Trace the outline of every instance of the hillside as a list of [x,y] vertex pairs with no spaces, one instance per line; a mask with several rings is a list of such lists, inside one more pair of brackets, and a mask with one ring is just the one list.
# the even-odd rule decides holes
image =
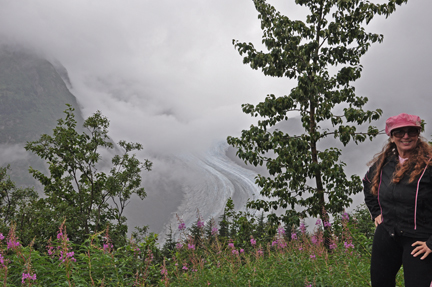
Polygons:
[[[29,52],[8,47],[0,47],[0,144],[11,144],[24,143],[28,141],[37,139],[42,133],[50,133],[55,126],[59,118],[63,117],[63,112],[66,108],[65,103],[71,104],[76,109],[78,121],[82,121],[82,117],[75,97],[71,94],[66,85],[68,81],[66,70],[59,65],[57,69],[47,60]],[[60,73],[62,74],[65,80],[62,79]]]
[[11,165],[10,176],[19,185],[32,185],[36,184],[28,172],[28,167],[31,166],[40,170],[44,170],[44,163],[36,156],[26,152],[24,146],[26,142],[38,139],[44,133],[51,134],[59,119],[63,117],[66,104],[71,104],[75,109],[78,126],[82,125],[83,119],[75,97],[69,90],[70,83],[66,69],[58,61],[53,61],[54,65],[49,61],[29,51],[20,48],[0,46],[0,166]]

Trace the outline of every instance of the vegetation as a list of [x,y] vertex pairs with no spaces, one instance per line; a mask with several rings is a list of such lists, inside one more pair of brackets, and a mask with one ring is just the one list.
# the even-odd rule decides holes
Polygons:
[[[330,251],[323,246],[323,232],[319,221],[312,232],[308,232],[304,223],[292,229],[289,236],[281,226],[275,228],[266,223],[260,234],[259,220],[247,220],[251,236],[244,242],[239,229],[228,237],[222,236],[214,223],[210,234],[205,233],[206,226],[199,214],[195,226],[188,231],[180,221],[179,228],[182,233],[180,240],[167,242],[163,248],[159,248],[154,234],[147,235],[138,242],[132,238],[124,246],[116,247],[112,245],[108,230],[93,234],[80,245],[72,243],[68,237],[67,221],[61,224],[55,238],[47,241],[45,250],[35,251],[31,244],[23,246],[16,235],[16,227],[12,224],[7,236],[0,234],[0,285],[7,286],[176,286],[370,286],[369,277],[370,252],[374,226],[370,220],[367,209],[363,206],[352,213],[339,215],[331,225],[333,231],[331,239]],[[230,226],[240,226],[245,223],[240,214],[234,212],[233,219],[225,222]],[[398,275],[397,286],[403,286],[403,271]],[[269,241],[267,235],[271,229],[274,235]],[[162,255],[164,249],[169,251],[166,255]],[[195,238],[197,229],[201,235]]]
[[[228,143],[238,148],[237,155],[247,163],[255,165],[265,165],[270,176],[257,175],[256,181],[266,199],[251,200],[248,204],[250,208],[267,211],[280,208],[287,211],[276,219],[288,223],[305,216],[320,217],[326,230],[329,219],[328,213],[339,213],[352,203],[352,195],[361,191],[361,179],[355,175],[348,179],[344,171],[345,162],[340,161],[341,149],[335,147],[325,148],[321,142],[330,136],[345,145],[352,141],[359,143],[368,138],[372,140],[379,132],[375,126],[369,126],[362,132],[357,130],[357,126],[379,119],[382,110],[369,111],[362,109],[369,99],[357,96],[351,83],[360,78],[362,67],[359,60],[368,50],[371,44],[384,40],[382,35],[366,32],[364,27],[377,15],[388,16],[395,11],[397,5],[408,1],[404,0],[390,0],[383,4],[374,4],[367,1],[311,0],[295,0],[297,4],[310,10],[305,21],[292,20],[281,14],[271,5],[264,0],[253,0],[263,32],[262,42],[268,51],[258,51],[252,43],[243,43],[233,39],[233,44],[243,58],[243,62],[250,65],[252,69],[261,69],[266,76],[283,77],[296,80],[298,85],[288,95],[277,97],[271,94],[266,97],[265,101],[255,105],[243,104],[243,112],[254,117],[260,117],[258,124],[242,131],[241,138],[228,137]],[[290,124],[289,117],[299,114],[304,133],[297,135],[282,130],[280,124],[286,122],[285,126]]]
[[[87,131],[81,133],[77,131],[74,109],[70,106],[65,112],[66,118],[59,120],[52,136],[45,134],[41,136],[39,140],[27,143],[25,148],[45,160],[49,168],[49,175],[30,167],[30,173],[41,183],[44,188],[45,197],[39,198],[33,189],[17,189],[6,175],[6,169],[0,170],[0,181],[2,188],[1,214],[5,225],[15,222],[19,228],[18,233],[24,243],[28,244],[35,238],[34,245],[38,251],[45,247],[44,242],[50,238],[55,237],[57,228],[66,219],[70,228],[69,237],[75,244],[82,244],[89,236],[107,228],[111,239],[111,243],[117,246],[124,246],[127,230],[126,219],[123,213],[132,194],[136,194],[142,199],[147,195],[141,185],[141,170],[150,170],[152,164],[149,160],[139,161],[131,152],[142,149],[140,144],[120,141],[112,158],[111,165],[107,168],[107,161],[103,162],[101,155],[102,150],[106,154],[115,147],[108,136],[109,121],[99,112],[86,119],[83,126]],[[110,172],[101,171],[105,169]]]

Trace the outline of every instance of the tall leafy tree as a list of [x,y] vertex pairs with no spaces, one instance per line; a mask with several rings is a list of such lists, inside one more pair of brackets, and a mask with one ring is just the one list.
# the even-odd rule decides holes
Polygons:
[[[257,175],[256,182],[261,188],[261,194],[269,199],[250,201],[247,206],[265,211],[282,208],[287,211],[277,219],[288,222],[297,216],[320,216],[324,221],[328,221],[328,214],[340,212],[352,202],[351,196],[361,190],[361,182],[358,176],[347,177],[344,171],[345,164],[340,160],[341,148],[324,148],[320,142],[327,137],[333,137],[344,145],[352,141],[358,144],[368,138],[372,140],[379,132],[377,128],[370,125],[373,120],[377,120],[383,112],[379,109],[372,111],[362,109],[369,99],[357,96],[351,83],[360,78],[362,67],[360,60],[372,43],[383,41],[383,35],[367,32],[364,27],[377,15],[389,16],[400,5],[408,0],[389,0],[384,4],[376,4],[361,0],[295,0],[296,4],[306,7],[309,11],[305,21],[293,20],[279,12],[264,0],[253,0],[263,32],[262,42],[267,50],[259,52],[252,43],[244,43],[233,39],[233,44],[243,58],[243,62],[254,69],[260,69],[266,76],[281,77],[296,80],[297,84],[288,95],[281,96],[267,95],[265,101],[256,105],[242,104],[243,112],[254,117],[260,117],[258,123],[243,131],[240,137],[228,137],[228,143],[238,148],[237,155],[247,163],[266,166],[270,176]],[[288,121],[290,115],[299,115],[305,133],[293,134],[279,129],[278,123]],[[368,124],[362,131],[357,128],[363,124]]]
[[[108,136],[109,120],[98,111],[84,121],[84,132],[79,133],[74,116],[74,109],[70,106],[65,111],[66,118],[58,120],[57,126],[53,131],[53,135],[43,134],[38,141],[29,142],[25,145],[26,150],[33,152],[46,161],[49,167],[49,176],[30,167],[29,171],[44,187],[45,197],[40,199],[35,207],[39,228],[45,231],[42,237],[52,236],[64,218],[66,218],[68,227],[68,233],[71,239],[79,243],[86,239],[88,234],[102,230],[109,224],[112,240],[118,243],[124,239],[127,231],[126,219],[123,214],[125,208],[133,193],[143,200],[146,194],[141,185],[141,170],[151,170],[152,163],[148,160],[140,161],[131,152],[142,149],[142,145],[137,143],[119,142],[111,162],[102,159],[102,154],[110,154],[106,151],[114,149],[114,145]],[[103,169],[110,170],[104,173]],[[109,164],[111,168],[105,168]]]

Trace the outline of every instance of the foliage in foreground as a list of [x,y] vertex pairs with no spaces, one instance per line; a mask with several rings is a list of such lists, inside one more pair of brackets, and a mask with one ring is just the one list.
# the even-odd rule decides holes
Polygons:
[[[5,232],[5,226],[15,222],[18,226],[17,230],[23,242],[27,245],[35,238],[34,245],[35,249],[40,250],[44,247],[43,242],[54,236],[58,227],[66,217],[70,228],[69,238],[75,243],[82,244],[89,234],[96,233],[109,225],[110,236],[114,245],[121,246],[127,233],[126,218],[123,213],[133,193],[143,200],[146,194],[141,184],[141,172],[145,170],[150,171],[152,164],[149,160],[140,161],[133,153],[142,149],[142,144],[121,141],[115,146],[108,135],[109,120],[98,111],[86,119],[83,125],[85,131],[81,132],[74,115],[74,110],[69,104],[64,119],[59,119],[56,127],[53,131],[52,135],[44,134],[37,140],[26,144],[25,149],[34,153],[44,160],[48,167],[48,176],[43,172],[30,167],[29,171],[41,184],[44,188],[44,196],[40,198],[33,189],[18,189],[6,174],[7,168],[0,168],[0,186],[2,192],[0,196],[0,216],[3,220],[0,224],[0,232]],[[112,156],[110,161],[106,159],[107,154]]]
[[[109,232],[94,234],[81,245],[74,245],[69,241],[65,222],[60,226],[56,238],[47,242],[45,252],[34,251],[31,244],[25,247],[21,245],[12,224],[8,236],[0,235],[0,285],[7,286],[370,286],[369,279],[370,249],[373,226],[364,207],[350,215],[346,214],[336,217],[331,226],[333,232],[330,249],[326,249],[323,243],[323,230],[319,221],[313,232],[308,233],[304,224],[292,230],[289,235],[283,227],[276,228],[276,234],[269,242],[252,237],[245,243],[234,234],[229,237],[220,236],[218,228],[213,225],[213,233],[206,235],[204,222],[198,217],[196,224],[188,230],[180,223],[179,228],[182,234],[178,241],[171,242],[171,251],[162,257],[163,249],[157,248],[157,237],[153,234],[147,236],[140,242],[131,240],[123,246],[115,249],[110,241]],[[397,286],[403,286],[400,273]],[[195,237],[197,230],[200,235]]]

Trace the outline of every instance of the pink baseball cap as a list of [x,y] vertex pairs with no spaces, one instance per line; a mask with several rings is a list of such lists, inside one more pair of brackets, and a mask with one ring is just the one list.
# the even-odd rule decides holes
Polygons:
[[397,128],[404,127],[415,127],[419,129],[421,129],[421,118],[415,115],[411,115],[404,113],[399,114],[399,115],[391,117],[386,120],[386,124],[385,131],[388,136],[391,136],[391,131]]

